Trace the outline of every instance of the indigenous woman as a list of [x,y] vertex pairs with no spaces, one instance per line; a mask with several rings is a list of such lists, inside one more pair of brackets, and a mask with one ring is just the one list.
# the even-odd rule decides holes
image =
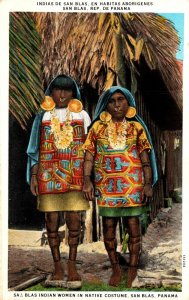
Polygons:
[[127,286],[131,287],[133,281],[137,274],[137,268],[141,245],[141,233],[139,221],[139,216],[145,212],[149,198],[153,196],[152,187],[157,179],[157,172],[154,152],[149,132],[141,118],[136,114],[135,101],[130,92],[126,89],[118,86],[114,86],[102,94],[97,105],[93,122],[84,145],[85,152],[84,173],[84,185],[83,189],[84,197],[88,200],[94,199],[94,189],[91,180],[91,174],[94,163],[95,171],[95,194],[99,208],[99,213],[103,221],[103,231],[105,247],[109,256],[113,271],[109,283],[112,286],[118,286],[121,280],[121,271],[116,251],[116,228],[119,217],[127,217],[127,223],[129,235],[129,242],[130,262],[128,272]]
[[83,165],[84,153],[82,148],[90,121],[88,114],[82,108],[79,89],[74,80],[65,75],[58,75],[50,84],[46,92],[46,96],[41,105],[42,110],[35,118],[27,151],[28,156],[27,179],[31,187],[31,192],[38,197],[38,210],[45,212],[45,220],[49,244],[51,250],[54,263],[54,272],[48,281],[54,285],[54,281],[62,282],[64,278],[64,271],[62,266],[59,247],[60,243],[58,232],[60,221],[60,212],[65,212],[66,223],[69,231],[68,238],[69,249],[68,272],[67,278],[68,284],[81,285],[81,279],[76,269],[76,258],[81,226],[81,212],[86,211],[89,207],[89,203],[83,197],[82,191],[83,179]]

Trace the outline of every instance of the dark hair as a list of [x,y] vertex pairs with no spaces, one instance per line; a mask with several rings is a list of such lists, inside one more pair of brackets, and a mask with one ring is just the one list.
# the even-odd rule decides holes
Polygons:
[[49,87],[50,94],[51,92],[52,94],[52,90],[55,88],[63,89],[68,90],[72,90],[74,98],[75,96],[76,98],[77,93],[75,83],[71,78],[64,75],[60,75],[56,77],[52,82]]

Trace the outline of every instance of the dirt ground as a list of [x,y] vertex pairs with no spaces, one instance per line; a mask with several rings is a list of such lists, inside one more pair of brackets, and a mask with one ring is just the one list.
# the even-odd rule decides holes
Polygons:
[[[43,274],[50,274],[53,270],[53,266],[51,254],[48,245],[40,246],[41,232],[37,231],[9,230],[8,277],[8,285],[10,289],[17,285],[37,276]],[[146,235],[143,238],[143,251],[146,252],[157,250],[162,245],[172,244],[176,243],[181,245],[181,239],[182,235],[181,231],[182,227],[182,205],[178,203],[173,205],[172,209],[160,213],[153,223],[149,225]],[[81,274],[83,281],[87,281],[93,283],[107,283],[111,273],[111,267],[102,241],[98,242],[87,244],[81,244],[78,249],[77,265],[79,273]],[[154,261],[142,261],[141,268],[155,266],[159,269],[159,262],[157,259],[157,255],[154,255]],[[68,256],[68,246],[64,245],[61,248],[61,252],[62,262],[66,270],[66,264]],[[177,264],[177,270],[181,262],[179,260]],[[149,263],[152,264],[148,266]]]

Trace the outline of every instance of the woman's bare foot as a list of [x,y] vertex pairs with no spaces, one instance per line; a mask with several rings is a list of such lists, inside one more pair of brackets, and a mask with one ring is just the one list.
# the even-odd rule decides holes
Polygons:
[[63,280],[64,278],[64,271],[62,265],[60,261],[56,262],[54,262],[54,272],[53,272],[51,280]]
[[68,276],[67,281],[81,281],[81,277],[78,273],[76,269],[76,262],[74,261],[68,260]]
[[137,267],[133,267],[131,265],[128,269],[127,283],[127,287],[130,288],[132,287],[132,283],[136,277],[137,275]]
[[109,281],[109,285],[111,286],[115,286],[116,287],[120,284],[121,280],[121,269],[119,264],[114,264],[112,267],[113,272]]

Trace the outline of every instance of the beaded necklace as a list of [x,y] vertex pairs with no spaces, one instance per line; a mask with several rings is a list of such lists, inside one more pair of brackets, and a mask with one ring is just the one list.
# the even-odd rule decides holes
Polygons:
[[113,122],[111,119],[108,123],[107,129],[107,136],[108,142],[111,148],[116,149],[120,149],[120,150],[125,148],[127,141],[126,142],[127,130],[127,122],[125,118],[122,122]]
[[58,149],[64,149],[68,148],[73,140],[73,128],[71,125],[72,118],[70,110],[67,107],[66,112],[66,120],[63,126],[61,126],[59,117],[58,116],[56,112],[55,107],[51,112],[51,133],[53,133],[54,137],[54,141],[57,148]]

